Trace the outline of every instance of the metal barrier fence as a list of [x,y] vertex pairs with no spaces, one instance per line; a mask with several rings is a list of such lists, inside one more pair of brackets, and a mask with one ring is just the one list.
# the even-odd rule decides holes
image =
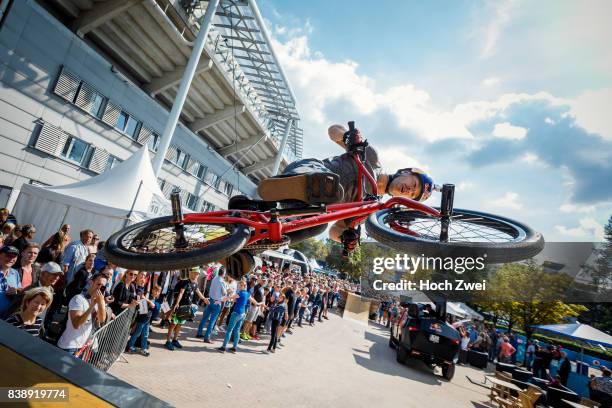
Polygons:
[[124,351],[128,342],[130,333],[130,329],[136,313],[136,309],[132,308],[127,308],[114,319],[103,326],[95,332],[84,347],[77,353],[77,357],[99,369],[106,371],[114,364]]

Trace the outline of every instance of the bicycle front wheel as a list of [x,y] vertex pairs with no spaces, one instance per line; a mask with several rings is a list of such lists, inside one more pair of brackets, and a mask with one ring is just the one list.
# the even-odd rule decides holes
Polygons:
[[413,210],[393,208],[380,211],[371,215],[366,222],[366,230],[374,239],[395,249],[416,256],[485,257],[487,263],[503,263],[519,261],[533,257],[543,249],[544,240],[541,234],[534,231],[526,225],[504,217],[470,210],[454,209],[450,224],[448,241],[440,242],[441,219]]
[[183,232],[179,236],[175,230],[175,224],[171,223],[172,216],[168,216],[149,220],[129,226],[114,234],[106,241],[105,254],[107,260],[124,268],[151,271],[173,270],[190,268],[221,260],[233,254],[242,248],[248,241],[250,237],[250,228],[240,224],[205,224],[201,223],[183,224]]

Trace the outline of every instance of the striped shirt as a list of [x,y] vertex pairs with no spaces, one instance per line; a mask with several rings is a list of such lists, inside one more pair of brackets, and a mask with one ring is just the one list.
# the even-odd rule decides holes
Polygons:
[[40,317],[36,317],[35,322],[32,324],[25,325],[23,320],[19,313],[11,315],[7,320],[6,318],[6,323],[10,324],[25,331],[34,336],[39,336],[42,326],[43,322]]

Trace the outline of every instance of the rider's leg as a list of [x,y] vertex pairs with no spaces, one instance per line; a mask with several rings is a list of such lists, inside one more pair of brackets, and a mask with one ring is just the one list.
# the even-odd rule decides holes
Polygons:
[[287,166],[281,175],[266,179],[261,181],[258,186],[258,194],[265,201],[273,201],[296,200],[311,204],[323,203],[327,204],[339,202],[343,200],[344,192],[338,175],[327,169],[321,161],[316,159],[304,159],[292,163]]

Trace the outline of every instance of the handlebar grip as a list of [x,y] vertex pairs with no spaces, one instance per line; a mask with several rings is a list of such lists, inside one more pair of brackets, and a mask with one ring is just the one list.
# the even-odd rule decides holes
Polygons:
[[351,132],[355,130],[355,122],[353,121],[349,121],[348,123],[349,131]]

